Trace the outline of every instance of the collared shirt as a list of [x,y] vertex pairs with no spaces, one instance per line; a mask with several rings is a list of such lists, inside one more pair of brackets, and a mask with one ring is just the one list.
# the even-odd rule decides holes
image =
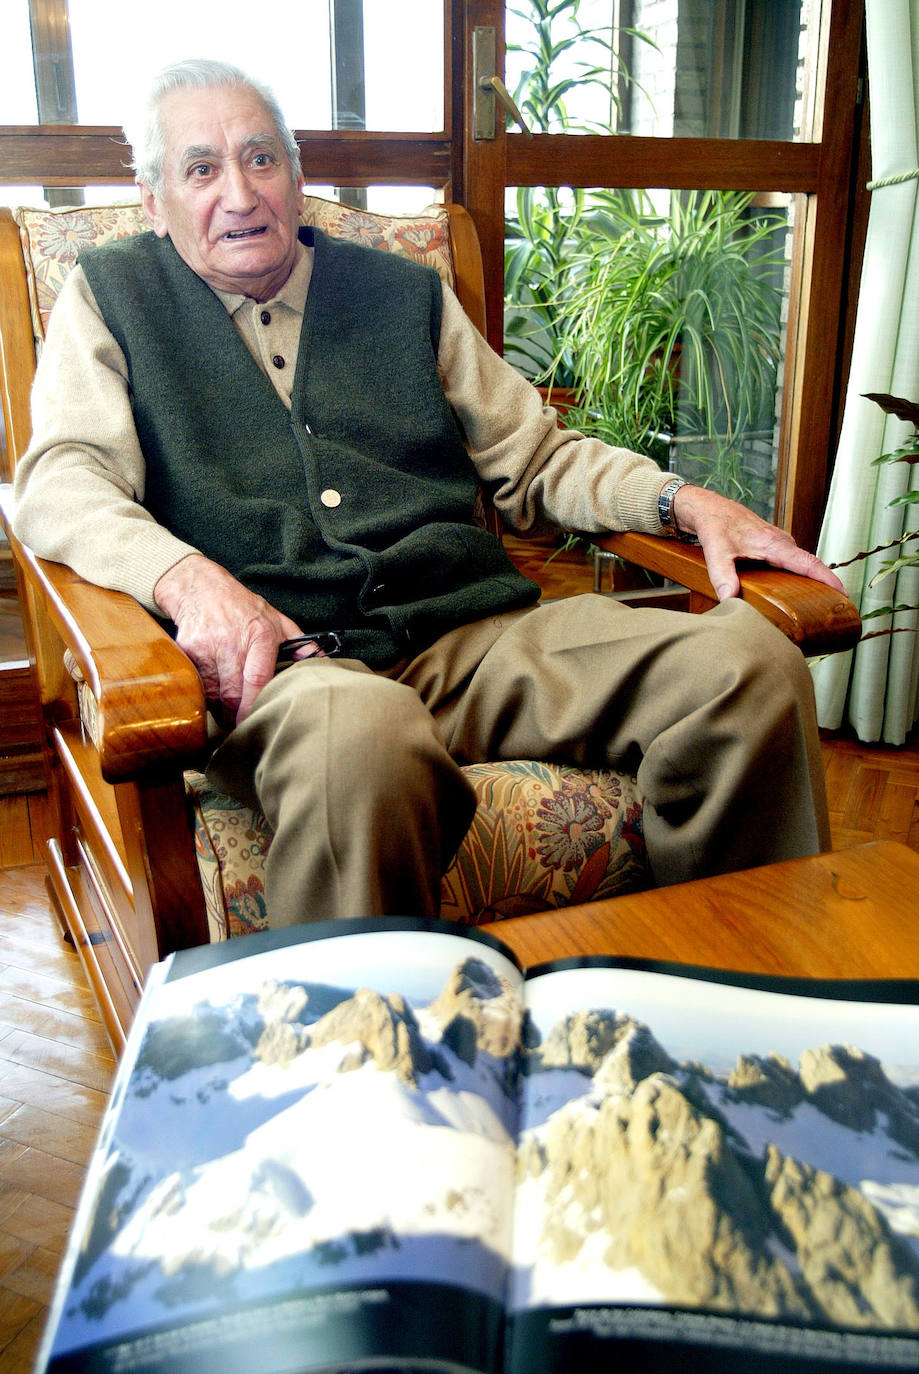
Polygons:
[[313,266],[313,249],[298,243],[294,268],[280,292],[268,301],[260,302],[244,295],[219,291],[214,291],[232,318],[234,324],[256,361],[272,382],[279,395],[289,409],[304,310]]

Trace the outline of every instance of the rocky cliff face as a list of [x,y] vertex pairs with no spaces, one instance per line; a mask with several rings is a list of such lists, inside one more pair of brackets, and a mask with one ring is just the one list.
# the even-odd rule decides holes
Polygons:
[[836,1045],[808,1051],[801,1057],[800,1074],[802,1086],[812,1102],[828,1117],[856,1131],[873,1131],[879,1121],[886,1121],[886,1132],[912,1155],[919,1155],[919,1116],[914,1099],[890,1083],[877,1059],[854,1047]]
[[372,1059],[378,1068],[394,1072],[403,1083],[416,1085],[420,1074],[429,1073],[432,1067],[432,1055],[420,1033],[414,1012],[402,996],[395,993],[386,997],[370,989],[360,989],[320,1019],[308,1032],[307,1041],[310,1048],[318,1048],[331,1043],[353,1044],[355,1048],[341,1066],[342,1070],[357,1068]]
[[[302,1008],[296,998],[277,996],[264,1000],[265,1026],[256,1052],[270,1062],[284,1062],[301,1050],[336,1043],[354,1046],[340,1066],[344,1072],[372,1060],[379,1069],[394,1072],[403,1083],[417,1085],[419,1077],[436,1069],[446,1078],[450,1077],[449,1060],[422,1035],[415,1012],[401,994],[384,994],[360,988],[307,1028],[301,1021]],[[440,1042],[466,1063],[472,1066],[480,1053],[499,1061],[516,1061],[523,1011],[514,989],[481,960],[473,957],[459,964],[426,1012],[440,1030]]]
[[[592,1010],[567,1016],[555,1025],[535,1058],[539,1065],[546,1068],[572,1068],[589,1075],[596,1073],[607,1057],[626,1038],[643,1033],[646,1028],[639,1026],[629,1016],[610,1010]],[[657,1045],[654,1052],[662,1055],[670,1068],[669,1059]]]
[[481,959],[470,958],[458,965],[437,998],[429,1005],[429,1015],[441,1029],[441,1043],[466,1064],[474,1065],[479,1055],[487,1055],[493,1061],[505,1091],[512,1091],[517,1083],[523,1016],[521,1000],[510,984]]
[[644,1025],[606,1010],[568,1018],[555,1027],[537,1054],[540,1068],[576,1068],[593,1078],[590,1092],[560,1108],[524,1140],[518,1156],[519,1177],[540,1182],[546,1207],[541,1246],[556,1264],[576,1259],[585,1243],[605,1242],[605,1260],[611,1269],[637,1268],[667,1302],[787,1318],[823,1320],[858,1327],[919,1327],[919,1258],[859,1190],[768,1145],[758,1156],[725,1116],[732,1103],[766,1108],[772,1121],[787,1120],[804,1104],[854,1131],[871,1130],[886,1121],[890,1139],[919,1159],[919,1112],[910,1096],[888,1081],[880,1065],[851,1047],[828,1046],[804,1056],[798,1071],[780,1057],[743,1056],[723,1082],[701,1065],[676,1065]]
[[457,966],[438,997],[428,1008],[430,1014],[441,1027],[441,1040],[466,1062],[472,1064],[479,1052],[504,1060],[513,1059],[518,1052],[523,1015],[519,998],[508,982],[482,960],[472,957]]
[[799,1076],[783,1056],[771,1055],[764,1058],[756,1055],[741,1055],[728,1080],[729,1092],[734,1100],[744,1101],[769,1108],[776,1115],[789,1116],[804,1098],[805,1090]]
[[777,1233],[795,1253],[799,1267],[798,1287],[806,1294],[818,1314],[845,1325],[916,1328],[919,1323],[919,1264],[910,1248],[893,1233],[882,1216],[859,1191],[822,1172],[785,1156],[772,1145],[767,1150],[763,1179],[767,1190],[767,1205]]

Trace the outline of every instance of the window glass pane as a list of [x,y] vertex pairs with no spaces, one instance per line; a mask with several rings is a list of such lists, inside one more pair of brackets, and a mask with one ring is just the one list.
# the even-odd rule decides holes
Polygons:
[[[57,190],[54,202],[55,208],[72,204],[106,205],[134,203],[139,202],[139,193],[133,185],[118,185],[114,186],[89,186],[85,188],[75,188],[65,194]],[[0,185],[0,205],[11,207],[23,206],[42,209],[48,205],[48,189],[37,186],[22,186]]]
[[809,15],[812,0],[509,0],[507,11],[507,82],[534,131],[614,132],[653,136],[764,138],[786,140],[809,137]]
[[29,19],[28,0],[4,0],[0,22],[0,124],[31,124],[37,122],[37,112]]
[[444,129],[444,52],[443,7],[435,0],[400,0],[396,5],[383,0],[363,0],[367,128],[374,131],[437,132]]
[[509,196],[506,249],[505,355],[535,381],[572,389],[571,423],[610,442],[651,454],[662,466],[732,496],[771,519],[774,501],[790,236],[790,206],[771,196],[767,207],[748,193],[520,188]]
[[[381,214],[413,214],[435,203],[439,198],[434,187],[416,186],[405,187],[385,186],[369,186],[365,189],[366,209]],[[342,197],[341,189],[327,185],[307,184],[304,189],[308,194],[330,200],[340,201]]]
[[[121,124],[160,67],[196,55],[231,61],[271,85],[292,128],[332,128],[330,0],[263,0],[258,9],[258,32],[279,35],[277,43],[254,46],[252,0],[222,0],[217,24],[211,0],[157,0],[155,7],[125,4],[123,0],[68,0],[79,123],[84,124]],[[364,69],[367,129],[432,132],[443,128],[443,23],[441,7],[426,0],[400,0],[398,23],[393,23],[392,8],[375,0],[364,0],[363,50],[354,55],[358,70]],[[412,80],[393,80],[393,72],[406,70],[405,35],[410,36]]]
[[33,207],[40,207],[45,204],[44,193],[41,187],[31,186],[19,186],[0,184],[0,205],[7,207],[16,207],[21,205]]
[[[120,124],[147,90],[154,73],[167,64],[197,55],[235,62],[272,86],[290,123],[296,127],[329,128],[330,104],[328,0],[263,0],[258,11],[258,30],[285,35],[284,41],[253,47],[253,6],[245,0],[222,0],[217,23],[213,5],[199,0],[158,0],[155,6],[126,5],[122,0],[69,0],[69,7],[78,116],[81,124]],[[257,59],[263,56],[268,70],[259,69]]]

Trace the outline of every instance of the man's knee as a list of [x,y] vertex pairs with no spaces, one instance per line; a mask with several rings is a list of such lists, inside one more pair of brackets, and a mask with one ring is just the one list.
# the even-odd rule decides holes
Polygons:
[[700,618],[712,625],[718,624],[719,640],[712,644],[712,666],[716,669],[719,660],[730,664],[741,682],[754,683],[780,698],[789,697],[811,703],[813,699],[813,686],[806,660],[799,647],[762,615],[740,600],[733,600],[722,604]]
[[[473,790],[449,755],[433,717],[413,688],[372,673],[326,672],[324,685],[310,678],[309,690],[287,692],[286,714],[271,743],[264,748],[256,766],[256,785],[266,813],[276,826],[284,817],[300,833],[312,825],[328,835],[328,848],[338,866],[349,867],[355,848],[370,857],[373,871],[407,873],[427,874],[424,883],[438,879],[469,825],[476,805]],[[357,866],[363,871],[369,861],[362,856]]]
[[341,796],[351,787],[368,791],[401,784],[408,769],[419,769],[419,760],[443,750],[435,723],[414,690],[355,666],[306,660],[287,669],[263,689],[250,716],[230,734],[212,758],[208,771],[215,784],[242,800],[264,805],[266,784],[274,792],[289,782],[305,793],[312,786]]
[[275,767],[279,752],[291,750],[309,758],[339,783],[369,786],[375,776],[397,781],[427,755],[443,753],[443,745],[431,714],[412,688],[368,672],[324,671],[311,679],[309,662],[301,675],[301,691],[295,679],[283,696],[281,710],[274,710],[274,747],[265,741]]

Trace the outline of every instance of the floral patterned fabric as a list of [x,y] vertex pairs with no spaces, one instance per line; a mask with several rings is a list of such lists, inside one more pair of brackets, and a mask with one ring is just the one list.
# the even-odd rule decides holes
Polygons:
[[[468,924],[480,924],[632,891],[649,886],[641,826],[641,797],[634,779],[609,771],[590,772],[529,761],[473,765],[463,769],[476,791],[479,804],[473,823],[441,884],[442,917]],[[272,834],[264,817],[216,791],[201,773],[188,773],[185,784],[194,810],[197,859],[202,877],[211,941],[226,939],[268,927],[263,872]]]
[[318,227],[330,235],[395,253],[434,268],[449,287],[453,286],[455,278],[448,220],[442,206],[434,205],[412,215],[384,215],[360,210],[316,197],[306,196],[302,218],[304,224]]
[[443,917],[476,924],[611,896],[649,886],[641,822],[642,798],[634,778],[607,770],[586,771],[533,761],[472,764],[463,770],[476,792],[479,803],[470,828],[442,882],[441,897]]
[[118,206],[47,209],[19,208],[12,213],[19,228],[27,274],[32,321],[37,353],[45,335],[50,312],[64,281],[84,249],[134,235],[149,226],[139,203]]
[[[473,765],[465,769],[480,802],[469,831],[442,883],[442,914],[449,919],[476,924],[635,890],[649,885],[641,825],[642,800],[634,778],[610,771],[590,771],[529,761]],[[213,789],[202,773],[188,772],[184,781],[194,816],[196,850],[212,940],[221,940],[266,927],[264,866],[272,835],[265,818]],[[36,349],[40,348],[50,311],[63,282],[82,249],[128,236],[147,227],[140,205],[14,211],[26,263]],[[377,215],[307,196],[303,220],[333,234],[433,265],[450,286],[454,280],[448,220],[438,206],[412,216]],[[98,738],[97,702],[68,654],[68,666],[77,682],[82,720],[90,738]]]

